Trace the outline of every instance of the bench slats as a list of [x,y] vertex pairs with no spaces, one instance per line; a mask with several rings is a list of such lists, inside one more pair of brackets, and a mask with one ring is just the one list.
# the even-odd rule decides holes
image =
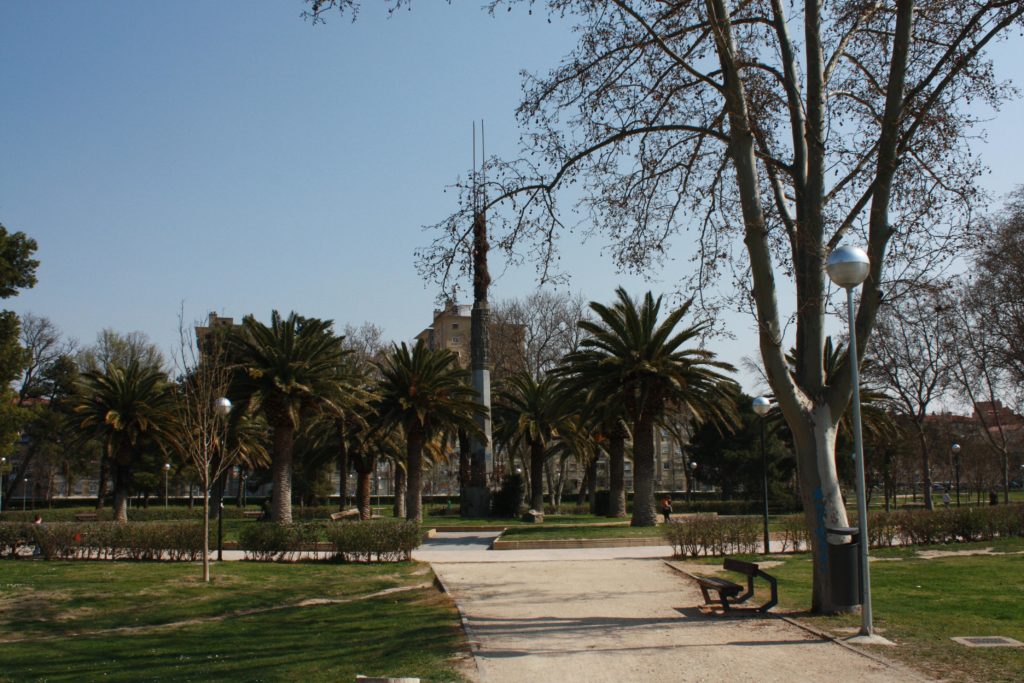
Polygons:
[[[771,595],[770,601],[759,607],[757,611],[766,612],[777,603],[777,583],[775,578],[762,571],[757,564],[725,557],[723,564],[724,569],[747,575],[747,584],[745,592],[739,594],[744,590],[744,586],[723,578],[690,575],[697,583],[703,595],[706,604],[720,604],[726,612],[730,609],[730,605],[742,603],[754,595],[754,577],[760,577],[769,583]],[[714,592],[718,594],[718,600],[713,599],[709,592]]]

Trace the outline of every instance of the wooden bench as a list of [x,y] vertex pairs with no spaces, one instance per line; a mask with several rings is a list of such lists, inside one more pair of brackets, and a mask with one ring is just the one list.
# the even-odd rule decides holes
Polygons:
[[98,521],[98,512],[79,512],[74,514],[75,521],[83,522],[86,521]]
[[351,508],[346,510],[333,513],[330,516],[331,520],[338,521],[349,519],[359,519],[359,512],[358,508]]
[[[706,604],[720,604],[727,612],[731,605],[745,602],[754,595],[754,578],[759,577],[769,582],[771,595],[769,601],[756,609],[761,612],[766,612],[777,604],[777,582],[775,578],[762,571],[757,564],[734,559],[726,558],[723,564],[724,569],[743,574],[748,578],[746,587],[726,579],[714,577],[704,577],[692,575],[700,588]],[[718,594],[717,600],[710,595],[711,591]]]
[[243,511],[243,518],[260,518],[263,514],[263,512],[258,510],[247,510]]

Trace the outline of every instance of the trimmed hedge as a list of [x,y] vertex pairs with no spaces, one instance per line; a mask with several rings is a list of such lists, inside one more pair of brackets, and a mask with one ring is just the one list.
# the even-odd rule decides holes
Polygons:
[[241,530],[239,537],[239,546],[244,549],[246,559],[261,561],[294,561],[304,549],[314,548],[321,537],[323,526],[317,523],[297,523],[289,525],[281,525],[269,523],[249,524]]
[[411,551],[420,545],[423,532],[417,523],[395,520],[318,523],[300,523],[289,525],[255,524],[243,529],[240,535],[240,546],[245,549],[246,559],[262,561],[295,561],[301,551],[317,548],[317,543],[326,538],[329,547],[325,549],[333,559],[345,562],[391,562],[411,559]]
[[29,546],[36,546],[45,559],[55,559],[176,560],[194,561],[202,556],[202,526],[194,523],[174,523],[120,524],[108,522],[80,523],[51,523],[39,525],[15,522],[0,524],[0,555],[16,556],[18,549]]
[[740,517],[730,518],[704,514],[699,514],[680,521],[673,521],[663,526],[663,534],[673,547],[675,555],[680,557],[715,556],[733,553],[754,553],[758,547],[761,526],[756,518]]
[[[987,507],[981,506],[927,510],[902,510],[890,512],[869,512],[869,546],[876,548],[904,545],[927,545],[990,540],[997,538],[1024,536],[1024,505],[1013,504]],[[807,549],[810,541],[803,515],[789,515],[776,520],[782,526],[782,539],[783,551]],[[850,519],[851,526],[857,526],[856,516]]]
[[382,521],[342,522],[328,527],[328,536],[338,559],[347,562],[389,562],[410,560],[412,551],[422,543],[422,528],[414,521]]

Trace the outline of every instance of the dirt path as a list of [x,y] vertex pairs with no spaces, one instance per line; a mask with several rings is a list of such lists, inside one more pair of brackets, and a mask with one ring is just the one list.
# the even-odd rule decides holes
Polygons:
[[745,681],[797,683],[806,680],[867,683],[922,680],[905,669],[886,666],[829,641],[823,641],[780,619],[746,615],[727,617],[703,614],[696,606],[704,602],[695,586],[660,560],[636,559],[575,562],[434,563],[434,567],[462,609],[475,650],[480,680],[486,683],[564,681],[604,682]]

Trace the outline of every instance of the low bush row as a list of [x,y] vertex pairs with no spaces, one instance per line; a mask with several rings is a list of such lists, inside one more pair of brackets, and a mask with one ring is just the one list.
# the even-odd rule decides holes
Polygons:
[[991,540],[998,537],[1024,536],[1024,504],[984,507],[941,508],[933,511],[919,510],[903,510],[886,513],[882,512],[869,514],[868,530],[870,543],[873,547],[886,547],[896,545],[920,545]]
[[681,557],[696,557],[700,555],[715,556],[729,554],[753,553],[757,551],[761,526],[757,518],[743,517],[722,517],[715,515],[700,514],[663,525],[663,532],[665,537],[673,547],[675,555]]
[[[987,507],[981,506],[928,510],[905,510],[869,513],[868,535],[871,547],[890,547],[900,545],[923,545],[990,540],[1001,537],[1024,536],[1024,505],[1015,504]],[[809,544],[809,537],[803,515],[790,515],[776,520],[781,527],[783,551],[806,549]],[[857,526],[856,516],[850,519],[851,526]]]
[[33,547],[46,559],[179,560],[193,561],[201,557],[203,532],[200,524],[166,522],[143,524],[119,524],[107,522],[83,523],[50,523],[42,525],[14,522],[0,523],[0,555],[17,556],[20,548]]
[[[154,522],[143,524],[119,524],[108,522],[34,524],[21,522],[2,522],[0,526],[0,557],[17,557],[29,548],[36,549],[46,559],[176,560],[193,561],[201,559],[203,525],[192,523]],[[412,550],[421,543],[422,529],[414,522],[382,520],[373,522],[300,523],[284,526],[273,524],[250,524],[240,534],[240,544],[248,559],[264,561],[294,561],[303,550],[319,549],[344,562],[390,562],[410,559]]]
[[327,523],[299,523],[286,526],[267,524],[252,525],[241,531],[240,546],[245,549],[247,559],[267,561],[286,561],[295,559],[301,550],[314,547],[326,537],[327,548],[318,548],[345,562],[391,562],[411,559],[411,551],[420,545],[423,533],[418,523],[394,520]]

